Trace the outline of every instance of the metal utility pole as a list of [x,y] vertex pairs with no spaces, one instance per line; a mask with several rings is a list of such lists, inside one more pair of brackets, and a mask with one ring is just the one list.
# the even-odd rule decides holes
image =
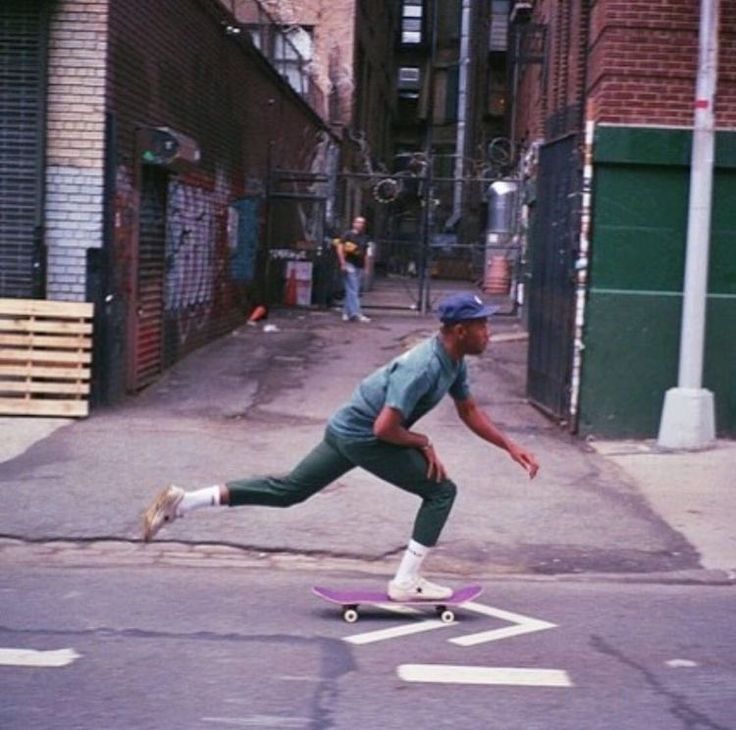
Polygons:
[[702,386],[706,315],[715,132],[714,100],[717,83],[718,39],[720,0],[701,0],[698,63],[691,165],[685,274],[681,331],[678,387],[667,390],[660,425],[658,445],[668,448],[703,448],[715,440],[714,395]]

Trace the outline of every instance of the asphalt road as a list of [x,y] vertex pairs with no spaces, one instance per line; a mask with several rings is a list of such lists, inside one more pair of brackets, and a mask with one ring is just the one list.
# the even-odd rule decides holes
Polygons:
[[186,566],[75,567],[4,563],[0,571],[0,727],[4,730],[290,728],[317,730],[462,727],[474,730],[652,730],[718,730],[736,727],[736,634],[733,630],[734,596],[732,587],[615,581],[501,578],[485,582],[485,592],[470,610],[459,610],[456,624],[440,625],[429,610],[413,617],[367,608],[356,625],[343,622],[337,609],[310,594],[311,584],[372,587],[382,583],[374,576],[323,570],[271,570],[251,567],[201,568]]

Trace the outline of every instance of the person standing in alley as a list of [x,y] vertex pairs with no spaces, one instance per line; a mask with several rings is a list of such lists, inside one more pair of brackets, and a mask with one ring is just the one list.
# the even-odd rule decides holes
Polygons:
[[[364,378],[348,401],[329,418],[323,440],[285,476],[246,478],[187,492],[174,484],[161,491],[143,515],[143,540],[150,541],[163,525],[203,507],[252,505],[287,507],[304,501],[357,466],[422,499],[409,543],[387,591],[391,600],[442,600],[452,595],[452,589],[431,582],[420,575],[420,569],[431,548],[436,545],[455,499],[456,489],[429,436],[414,429],[414,424],[448,394],[453,398],[457,414],[466,427],[482,439],[503,450],[533,478],[540,467],[535,457],[500,431],[471,397],[465,356],[483,354],[491,337],[487,318],[496,310],[469,292],[449,296],[439,304],[440,331]],[[355,515],[355,519],[366,519],[366,515]]]
[[361,283],[367,254],[368,238],[365,232],[366,226],[366,219],[360,215],[353,219],[351,229],[347,231],[338,239],[336,248],[344,285],[343,321],[371,322],[369,318],[362,313],[360,298]]

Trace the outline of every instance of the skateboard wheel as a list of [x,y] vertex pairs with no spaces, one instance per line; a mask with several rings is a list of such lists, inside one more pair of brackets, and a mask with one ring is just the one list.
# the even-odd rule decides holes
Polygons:
[[343,609],[342,616],[343,620],[348,623],[354,623],[358,621],[359,615],[357,609],[353,607],[347,607]]
[[448,609],[442,608],[439,613],[440,620],[444,623],[451,623],[455,620],[455,615],[453,611]]

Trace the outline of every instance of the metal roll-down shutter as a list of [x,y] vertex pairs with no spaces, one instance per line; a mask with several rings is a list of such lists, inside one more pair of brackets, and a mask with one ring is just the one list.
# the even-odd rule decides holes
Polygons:
[[45,121],[44,116],[46,77],[47,16],[45,2],[30,2],[26,0],[1,0],[0,5],[0,297],[23,298],[42,296],[43,288],[41,258],[41,229],[43,194]]

